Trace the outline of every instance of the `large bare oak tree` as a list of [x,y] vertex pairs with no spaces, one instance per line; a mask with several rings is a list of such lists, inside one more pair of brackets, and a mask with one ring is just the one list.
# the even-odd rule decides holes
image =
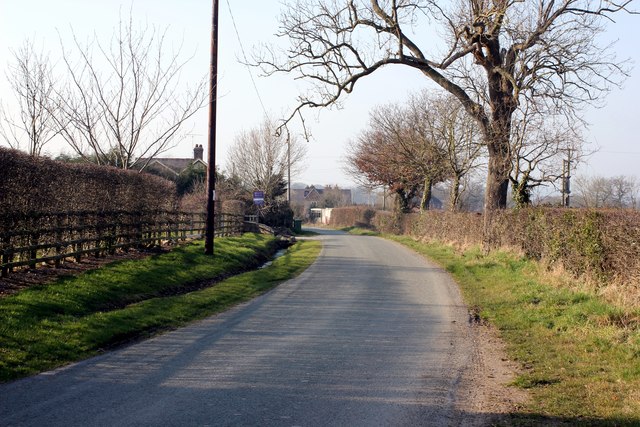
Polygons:
[[614,83],[623,71],[607,46],[598,46],[597,38],[604,28],[605,21],[617,13],[627,11],[632,0],[459,0],[455,1],[421,0],[298,0],[289,2],[281,18],[280,36],[289,39],[289,48],[284,54],[267,48],[258,62],[267,73],[287,72],[316,83],[318,89],[301,96],[299,108],[328,106],[353,89],[359,80],[386,66],[401,65],[414,68],[457,99],[480,126],[488,152],[488,169],[485,200],[485,231],[491,229],[492,211],[506,206],[511,161],[510,154],[511,119],[522,98],[542,100],[550,109],[572,110],[597,99]]

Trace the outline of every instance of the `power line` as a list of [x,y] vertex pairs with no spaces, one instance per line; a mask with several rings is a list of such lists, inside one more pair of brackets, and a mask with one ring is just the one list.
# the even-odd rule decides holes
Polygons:
[[599,153],[616,154],[629,154],[640,155],[640,152],[636,151],[621,151],[603,150],[599,150],[594,153],[595,154]]
[[248,71],[255,91],[266,118],[268,114],[265,107],[259,92],[255,81],[250,67],[248,64],[247,56],[244,49],[243,44],[241,40],[234,16],[232,12],[229,0],[226,0],[232,23],[238,40],[243,57],[245,66],[246,66]]

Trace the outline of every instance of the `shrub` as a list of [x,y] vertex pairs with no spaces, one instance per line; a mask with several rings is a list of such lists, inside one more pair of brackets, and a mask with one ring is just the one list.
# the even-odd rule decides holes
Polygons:
[[43,158],[35,158],[14,150],[0,148],[0,168],[2,175],[0,182],[0,214],[23,214],[35,212],[39,213],[91,211],[96,212],[114,210],[136,211],[141,210],[165,210],[173,208],[175,204],[175,185],[163,178],[133,171],[125,171],[112,167],[89,164],[70,164]]
[[259,211],[261,216],[260,222],[261,222],[271,227],[285,227],[290,228],[293,223],[294,213],[287,201],[277,201],[272,203]]

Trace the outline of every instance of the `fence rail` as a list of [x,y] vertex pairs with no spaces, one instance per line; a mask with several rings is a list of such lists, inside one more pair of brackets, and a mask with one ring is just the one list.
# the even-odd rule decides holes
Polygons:
[[[0,276],[5,277],[16,268],[27,266],[34,268],[40,263],[53,263],[57,268],[65,259],[74,258],[78,263],[83,256],[90,254],[97,256],[113,254],[119,249],[126,250],[130,248],[158,245],[167,242],[173,242],[205,236],[206,215],[202,213],[163,211],[136,212],[120,211],[100,212],[35,213],[15,215],[0,215]],[[230,214],[217,214],[214,219],[214,232],[216,236],[225,236],[241,234],[244,230],[244,217]]]

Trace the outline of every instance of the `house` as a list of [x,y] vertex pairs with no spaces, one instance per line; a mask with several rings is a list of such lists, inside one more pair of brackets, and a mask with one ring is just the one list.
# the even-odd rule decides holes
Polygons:
[[350,189],[343,190],[336,187],[332,187],[318,188],[312,185],[304,188],[296,189],[291,189],[291,206],[299,208],[294,210],[308,219],[311,209],[347,206],[352,204],[352,195]]
[[[194,148],[194,153],[193,158],[154,158],[150,160],[144,170],[147,172],[166,177],[170,179],[174,179],[182,173],[190,168],[201,168],[206,170],[207,164],[203,159],[204,149],[201,144],[197,144]],[[148,158],[139,158],[133,166],[141,168],[147,163]]]
[[316,189],[315,186],[308,186],[303,189],[295,189],[295,188],[291,190],[291,203],[298,205],[303,205],[307,207],[307,209],[314,207],[322,200],[322,189]]

